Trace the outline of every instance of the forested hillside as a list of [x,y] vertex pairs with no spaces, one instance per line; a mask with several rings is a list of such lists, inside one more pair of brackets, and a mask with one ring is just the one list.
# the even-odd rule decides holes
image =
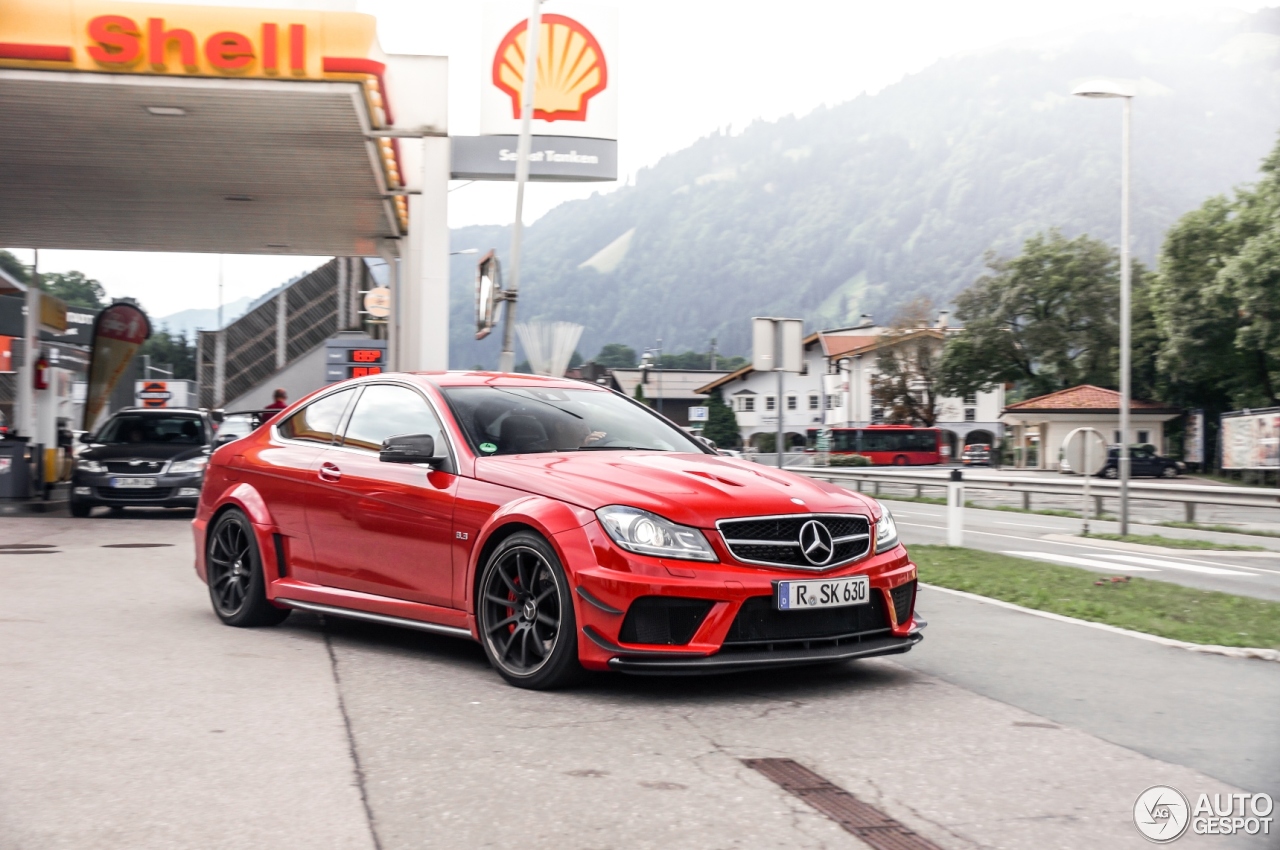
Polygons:
[[[1209,197],[1252,179],[1280,129],[1280,9],[1271,9],[1231,24],[1176,26],[1015,46],[945,60],[878,93],[801,117],[753,124],[738,135],[712,135],[638,173],[634,186],[557,207],[527,230],[520,317],[576,321],[587,326],[579,348],[588,356],[610,341],[645,348],[661,336],[666,350],[703,349],[714,335],[724,353],[747,353],[751,315],[802,315],[810,328],[839,326],[866,312],[886,321],[897,305],[925,293],[942,307],[981,272],[984,251],[1014,254],[1032,233],[1056,225],[1068,236],[1086,233],[1114,244],[1118,239],[1120,105],[1069,97],[1072,86],[1088,77],[1111,76],[1141,81],[1134,105],[1134,227],[1137,256],[1153,260],[1168,226]],[[459,258],[454,261],[451,360],[457,366],[497,363],[497,335],[479,343],[472,339],[472,265]],[[471,227],[453,232],[453,248],[508,249],[510,234],[504,227]]]

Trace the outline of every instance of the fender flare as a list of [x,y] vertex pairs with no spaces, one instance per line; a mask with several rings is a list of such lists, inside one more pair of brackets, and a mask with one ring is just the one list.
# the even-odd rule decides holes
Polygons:
[[474,616],[475,589],[481,567],[481,556],[488,550],[495,536],[504,536],[503,529],[512,526],[526,526],[542,536],[555,552],[567,571],[571,569],[567,557],[556,537],[563,532],[582,527],[595,518],[592,512],[548,497],[529,495],[508,502],[488,517],[478,533],[468,561],[465,588],[464,609]]
[[207,581],[207,565],[205,561],[205,551],[208,545],[208,534],[219,517],[229,508],[237,508],[247,516],[253,529],[264,569],[277,567],[275,552],[271,537],[278,529],[273,517],[263,497],[253,486],[245,482],[240,482],[226,491],[214,506],[207,522],[195,521],[198,531],[196,558],[196,573],[202,581]]

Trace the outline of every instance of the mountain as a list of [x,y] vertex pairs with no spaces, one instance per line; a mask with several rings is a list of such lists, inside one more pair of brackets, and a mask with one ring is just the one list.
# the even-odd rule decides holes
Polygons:
[[[213,330],[217,328],[217,308],[205,309],[192,308],[153,319],[153,324],[156,330],[165,330],[174,335],[184,332],[189,339],[194,340],[196,330]],[[259,299],[245,297],[223,304],[223,323],[228,324],[249,310]]]
[[[1231,21],[1164,24],[1146,29],[1016,44],[943,60],[881,92],[799,117],[755,123],[737,135],[713,134],[641,171],[632,186],[561,205],[526,229],[519,317],[576,321],[586,326],[579,349],[588,357],[608,342],[704,350],[712,335],[726,354],[748,354],[751,315],[803,316],[809,329],[854,323],[862,312],[886,321],[904,300],[928,294],[940,308],[982,273],[984,251],[1016,253],[1023,239],[1048,226],[1118,242],[1121,104],[1070,97],[1074,84],[1106,75],[1138,82],[1133,108],[1133,224],[1136,255],[1152,263],[1168,225],[1209,196],[1256,179],[1258,165],[1280,130],[1280,8]],[[473,339],[473,266],[454,261],[451,282],[451,362],[456,366],[497,363],[498,333],[479,343]],[[487,226],[455,229],[451,248],[508,251],[509,228]]]

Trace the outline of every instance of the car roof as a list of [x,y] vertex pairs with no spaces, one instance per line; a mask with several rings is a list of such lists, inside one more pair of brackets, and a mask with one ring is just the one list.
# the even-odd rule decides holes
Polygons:
[[157,408],[135,407],[127,407],[119,410],[112,414],[113,416],[125,413],[134,414],[161,415],[184,414],[200,417],[205,416],[205,411],[193,408]]

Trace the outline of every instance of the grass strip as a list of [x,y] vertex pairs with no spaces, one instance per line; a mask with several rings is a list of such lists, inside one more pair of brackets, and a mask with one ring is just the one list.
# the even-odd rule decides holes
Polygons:
[[[1004,505],[980,505],[967,500],[965,507],[982,510],[992,510],[1025,514],[1034,514],[1079,519],[1082,515],[1078,512],[1061,509],[1025,509],[1014,506]],[[876,498],[891,501],[909,502],[942,505],[947,505],[947,499],[939,497],[917,496],[903,496],[882,494]],[[1114,515],[1106,514],[1099,516],[1091,514],[1090,520],[1115,520]]]
[[1266,551],[1264,546],[1234,544],[1195,539],[1172,538],[1161,535],[1122,535],[1114,533],[1096,533],[1083,534],[1082,537],[1131,543],[1177,549],[1198,550]]
[[1138,578],[1112,583],[1103,573],[965,548],[915,544],[909,550],[923,582],[977,594],[1031,608],[1197,644],[1280,649],[1280,603],[1185,587],[1174,583]]
[[1263,530],[1258,530],[1234,526],[1215,524],[1203,524],[1181,521],[1163,521],[1156,524],[1161,527],[1165,527],[1235,534],[1241,534],[1274,538],[1280,537],[1280,533]]

